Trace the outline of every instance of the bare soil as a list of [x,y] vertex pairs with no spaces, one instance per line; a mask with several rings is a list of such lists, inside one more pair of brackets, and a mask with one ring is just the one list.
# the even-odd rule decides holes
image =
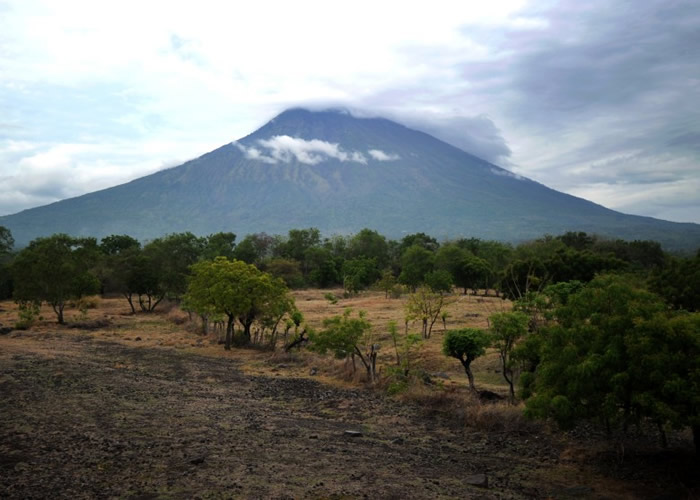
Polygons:
[[[381,392],[334,381],[325,376],[309,377],[308,366],[250,350],[226,352],[211,339],[205,340],[181,326],[178,314],[122,316],[117,303],[105,302],[76,328],[54,326],[48,320],[29,331],[16,331],[0,336],[0,498],[611,498],[698,498],[696,471],[700,471],[688,445],[674,443],[671,451],[661,452],[643,440],[621,457],[619,450],[590,435],[581,436],[517,427],[512,430],[465,425],[464,419],[384,396]],[[476,486],[483,474],[489,485]]]

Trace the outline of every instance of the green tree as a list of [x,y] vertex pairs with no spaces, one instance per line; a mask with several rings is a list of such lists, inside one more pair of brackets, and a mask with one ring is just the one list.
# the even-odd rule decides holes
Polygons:
[[513,351],[518,341],[522,339],[527,333],[529,317],[524,313],[519,311],[513,311],[494,314],[489,317],[489,321],[491,326],[491,345],[497,349],[501,362],[502,373],[509,386],[510,399],[511,403],[515,403],[515,389],[514,391],[515,379],[517,374],[515,365],[512,358]]
[[477,391],[474,382],[474,377],[471,368],[471,364],[475,359],[484,354],[489,342],[489,337],[487,333],[482,330],[473,328],[464,328],[466,329],[451,330],[446,333],[443,342],[443,353],[447,356],[453,357],[459,360],[463,367],[468,379],[470,388],[475,394]]
[[453,277],[447,270],[435,270],[428,272],[425,276],[425,283],[433,292],[442,294],[443,293],[451,293],[453,286]]
[[421,320],[422,326],[422,335],[425,339],[430,338],[434,324],[440,316],[448,301],[444,294],[434,292],[427,287],[422,286],[409,296],[406,306],[406,317],[409,321],[416,320]]
[[73,238],[64,234],[57,234],[50,237],[35,239],[16,256],[12,266],[14,285],[13,297],[20,302],[38,303],[47,302],[56,314],[58,323],[64,324],[64,310],[67,302],[99,291],[99,280],[89,271],[98,258],[99,252],[95,238]]
[[336,358],[341,359],[351,358],[355,368],[354,360],[355,356],[359,357],[366,370],[368,378],[373,383],[376,379],[376,360],[378,347],[374,342],[371,323],[367,320],[363,311],[359,312],[357,317],[351,317],[351,309],[346,309],[342,316],[327,317],[323,322],[323,330],[311,336],[313,349],[321,353],[332,352]]
[[152,241],[145,245],[143,249],[143,254],[150,263],[158,278],[158,287],[168,299],[179,302],[182,296],[186,292],[190,266],[200,259],[206,243],[204,239],[200,238],[189,232],[170,234]]
[[205,259],[212,260],[219,256],[222,256],[232,260],[234,257],[236,234],[229,232],[220,232],[211,234],[204,239],[201,258]]
[[376,231],[365,228],[349,239],[347,247],[347,258],[352,259],[374,259],[378,269],[384,269],[388,264],[389,259],[388,250],[388,245],[385,237]]
[[3,226],[0,226],[0,257],[7,255],[11,252],[14,246],[14,239],[9,229]]
[[385,292],[385,298],[388,298],[390,293],[396,284],[397,282],[395,277],[393,273],[390,269],[387,269],[382,272],[382,275],[380,279],[377,283],[378,288]]
[[433,270],[434,266],[434,254],[421,246],[415,245],[408,248],[403,254],[401,258],[401,262],[402,270],[399,276],[399,281],[411,288],[411,291],[415,291],[418,286],[424,282],[426,274]]
[[353,294],[365,289],[377,280],[379,274],[376,262],[374,258],[369,259],[365,258],[348,259],[343,263],[342,270],[344,290],[348,293]]
[[639,378],[633,376],[634,367],[640,362],[630,349],[630,344],[644,339],[643,324],[666,310],[666,306],[659,297],[649,292],[628,277],[610,275],[597,277],[577,293],[570,296],[566,304],[557,308],[555,312],[557,322],[541,330],[539,361],[535,374],[533,389],[535,395],[526,400],[526,411],[530,416],[554,418],[560,425],[567,427],[581,419],[598,419],[608,425],[618,423],[624,429],[644,415],[637,400],[640,393]]

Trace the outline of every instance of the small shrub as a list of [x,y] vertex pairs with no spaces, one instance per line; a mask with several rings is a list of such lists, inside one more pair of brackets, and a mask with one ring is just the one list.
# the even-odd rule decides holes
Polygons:
[[75,300],[69,301],[68,306],[72,308],[75,308],[82,312],[91,309],[95,309],[99,306],[100,298],[97,296],[86,296]]
[[397,284],[391,288],[390,293],[390,297],[394,299],[398,299],[399,298],[403,295],[405,291],[405,287],[403,285]]
[[39,317],[40,305],[34,302],[23,302],[18,303],[19,310],[18,313],[19,318],[15,325],[15,329],[21,330],[25,330],[33,326]]
[[325,294],[324,293],[324,298],[330,302],[330,304],[334,304],[333,305],[337,304],[338,300],[338,299],[333,293],[329,292]]

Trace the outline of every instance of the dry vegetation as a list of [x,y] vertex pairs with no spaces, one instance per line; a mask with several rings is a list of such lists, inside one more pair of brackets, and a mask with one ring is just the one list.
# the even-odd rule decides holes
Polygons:
[[[224,350],[216,333],[201,336],[198,324],[177,308],[166,306],[158,313],[132,315],[123,298],[92,299],[84,313],[75,307],[66,310],[67,326],[57,326],[52,310],[43,306],[40,319],[26,331],[14,331],[0,337],[0,387],[4,392],[1,409],[0,469],[8,473],[0,483],[0,496],[38,496],[49,487],[65,496],[89,497],[104,487],[103,496],[179,497],[228,495],[251,497],[405,497],[408,491],[415,498],[467,496],[510,498],[552,496],[558,498],[603,497],[622,498],[651,497],[664,493],[692,497],[693,492],[683,486],[682,471],[691,464],[687,449],[659,464],[656,453],[628,455],[627,466],[603,440],[567,436],[522,418],[521,409],[504,404],[478,404],[466,392],[466,378],[458,362],[441,354],[443,323],[436,323],[432,337],[422,344],[418,364],[430,377],[430,385],[419,379],[391,401],[382,396],[382,381],[373,391],[363,387],[359,371],[354,378],[348,364],[308,352],[290,353],[244,349]],[[117,384],[120,380],[130,388],[124,397],[144,397],[142,406],[115,396],[110,404],[136,427],[77,428],[74,420],[66,431],[75,440],[81,433],[129,448],[131,441],[115,437],[149,429],[157,429],[154,448],[161,450],[141,466],[159,469],[147,479],[107,454],[86,464],[71,463],[61,475],[65,460],[81,461],[85,450],[63,456],[57,450],[33,461],[28,447],[35,429],[51,430],[50,446],[60,446],[64,438],[54,404],[89,413],[91,405],[99,405],[104,384]],[[383,293],[369,292],[331,304],[324,296],[329,290],[295,291],[296,303],[310,325],[320,327],[323,319],[349,308],[366,311],[381,345],[379,364],[385,369],[395,361],[387,326],[393,319],[403,332],[405,299],[385,299]],[[486,328],[488,315],[509,309],[509,302],[492,297],[458,295],[448,307],[447,330],[466,326]],[[477,387],[505,395],[507,391],[494,351],[473,363]],[[74,368],[83,361],[91,364],[96,379],[76,394],[51,395],[35,400],[44,383],[91,375]],[[78,474],[88,474],[101,464],[113,471],[113,478],[85,478],[87,490],[69,486]],[[259,411],[265,415],[265,423],[236,422],[222,425],[222,415]],[[184,436],[174,450],[161,441],[163,429],[138,417],[161,419],[165,430]],[[0,326],[12,326],[19,316],[15,303],[0,302]],[[462,482],[464,475],[483,473],[489,477],[489,489],[481,489]],[[341,436],[346,428],[361,429],[365,435],[359,447]],[[167,472],[169,453],[179,456],[177,472]],[[57,483],[36,469],[54,467],[54,474],[64,478]],[[140,386],[131,388],[128,374],[142,373]],[[53,416],[44,420],[34,413],[26,424],[18,424],[28,412]],[[207,472],[196,463],[200,452],[206,454]],[[189,402],[176,414],[178,393]],[[244,452],[238,443],[225,450],[230,440],[249,443]],[[266,464],[250,448],[260,445]],[[420,331],[418,322],[408,325],[411,333]],[[233,408],[224,403],[229,399],[237,401]],[[174,373],[162,366],[178,365]],[[112,412],[99,418],[113,421]],[[142,358],[153,359],[153,368]],[[151,378],[155,386],[143,386]],[[277,448],[281,456],[269,455]]]

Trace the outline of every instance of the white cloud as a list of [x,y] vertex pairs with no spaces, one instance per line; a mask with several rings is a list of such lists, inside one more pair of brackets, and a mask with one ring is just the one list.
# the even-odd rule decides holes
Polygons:
[[378,161],[391,161],[400,160],[400,155],[392,153],[388,154],[381,150],[376,149],[368,150],[368,154],[374,159]]
[[265,151],[253,146],[246,146],[237,142],[233,143],[244,153],[247,158],[268,163],[288,163],[293,160],[306,164],[315,165],[329,158],[336,159],[342,162],[348,161],[366,164],[367,161],[363,154],[357,151],[344,151],[338,144],[316,139],[307,140],[286,135],[274,136],[269,139],[263,139],[256,141]]

